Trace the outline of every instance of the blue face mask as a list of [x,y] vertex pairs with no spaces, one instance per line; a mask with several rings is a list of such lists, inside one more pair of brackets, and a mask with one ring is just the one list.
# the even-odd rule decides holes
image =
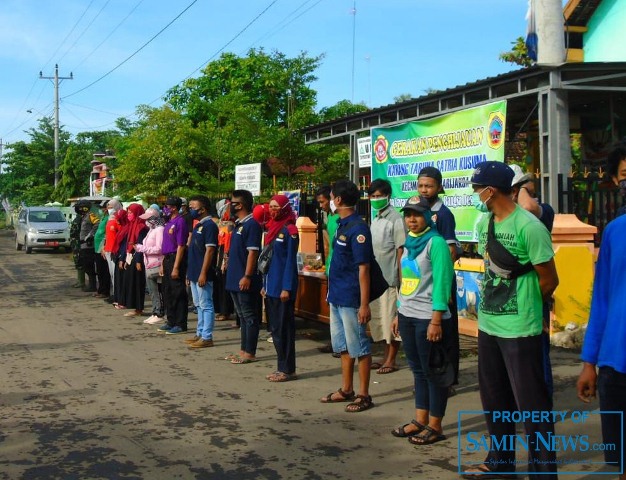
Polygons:
[[191,208],[190,211],[190,215],[192,219],[196,219],[200,217],[200,213],[198,209],[195,209]]
[[485,201],[484,202],[480,199],[480,195],[489,187],[486,188],[479,192],[474,192],[472,195],[472,203],[478,211],[483,213],[487,213],[489,210],[487,206],[487,202],[492,198],[490,197]]

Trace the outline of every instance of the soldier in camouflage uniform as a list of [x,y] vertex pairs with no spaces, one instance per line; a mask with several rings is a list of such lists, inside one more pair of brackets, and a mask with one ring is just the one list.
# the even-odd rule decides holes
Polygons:
[[77,279],[76,283],[72,285],[75,288],[85,288],[85,272],[80,260],[80,233],[82,218],[79,208],[88,202],[80,201],[73,206],[76,213],[76,217],[73,220],[70,227],[70,246],[71,248],[73,261],[77,272]]
[[95,261],[95,249],[94,240],[100,219],[98,215],[91,211],[91,202],[85,202],[83,203],[79,202],[75,208],[81,217],[81,222],[79,234],[80,245],[79,252],[80,262],[88,279],[88,285],[85,285],[82,290],[86,292],[97,292]]

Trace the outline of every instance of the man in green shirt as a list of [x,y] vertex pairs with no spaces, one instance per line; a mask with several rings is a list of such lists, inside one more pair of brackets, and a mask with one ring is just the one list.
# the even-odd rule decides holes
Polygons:
[[[492,440],[501,441],[516,433],[515,423],[498,421],[498,414],[505,412],[550,412],[551,403],[543,371],[542,337],[542,301],[551,296],[558,284],[550,234],[542,223],[531,213],[518,206],[511,198],[511,183],[514,176],[513,170],[502,162],[488,161],[477,165],[470,179],[474,192],[472,202],[479,211],[486,213],[477,226],[479,253],[484,256],[485,268],[478,319],[478,354],[479,388],[489,434]],[[529,420],[524,423],[525,433],[536,442],[528,450],[528,464],[518,463],[521,472],[541,473],[542,480],[556,478],[556,454],[535,438],[541,436],[549,443],[549,436],[554,433],[554,422],[548,417],[547,421],[534,422]],[[515,449],[503,450],[491,447],[484,462],[472,472],[466,472],[463,478],[480,478],[488,472],[504,475],[515,473]]]

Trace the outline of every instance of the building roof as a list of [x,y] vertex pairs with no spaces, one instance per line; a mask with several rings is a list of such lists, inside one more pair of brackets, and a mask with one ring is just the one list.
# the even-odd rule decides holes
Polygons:
[[566,25],[573,26],[586,26],[589,20],[592,16],[602,0],[569,0],[563,11]]

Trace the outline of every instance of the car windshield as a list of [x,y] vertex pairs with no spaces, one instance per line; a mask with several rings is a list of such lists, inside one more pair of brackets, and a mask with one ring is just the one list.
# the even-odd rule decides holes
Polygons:
[[33,211],[29,212],[29,221],[32,222],[44,223],[45,222],[61,222],[65,221],[63,214],[57,210],[51,210],[49,211]]

